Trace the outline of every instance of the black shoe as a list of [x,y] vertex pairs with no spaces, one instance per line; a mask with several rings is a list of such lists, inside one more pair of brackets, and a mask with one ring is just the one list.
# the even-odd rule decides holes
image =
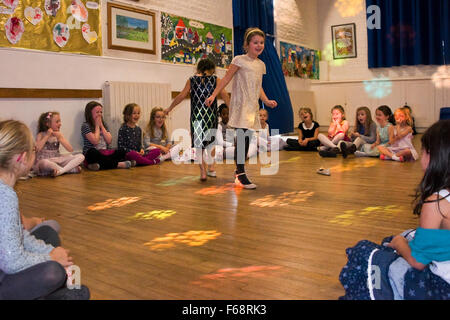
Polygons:
[[337,157],[337,153],[335,151],[331,150],[322,150],[318,152],[321,157],[335,157],[333,158]]
[[345,142],[341,143],[340,147],[342,154],[342,155],[344,159],[347,158],[348,152],[347,146]]
[[348,148],[348,154],[354,154],[357,150],[356,146],[357,145],[353,144]]
[[236,174],[235,177],[235,184],[236,186],[240,186],[246,189],[256,189],[257,186],[250,181],[246,175],[245,171],[244,173]]

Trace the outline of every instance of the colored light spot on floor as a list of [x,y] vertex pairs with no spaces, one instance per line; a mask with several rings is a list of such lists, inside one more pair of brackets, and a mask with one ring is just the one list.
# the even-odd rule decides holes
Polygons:
[[143,244],[149,247],[153,251],[158,251],[170,248],[174,248],[178,244],[182,244],[194,247],[201,246],[210,241],[218,238],[222,233],[215,231],[217,230],[200,231],[193,230],[183,233],[167,233],[164,237],[160,237],[156,238],[151,241]]
[[279,195],[278,196],[274,195],[267,195],[264,197],[256,200],[251,203],[251,205],[262,207],[273,207],[286,206],[298,203],[307,201],[310,197],[314,195],[314,192],[302,191],[297,192],[286,192]]
[[223,268],[216,271],[215,273],[202,275],[198,280],[190,282],[191,284],[207,288],[219,288],[222,286],[227,284],[227,282],[245,282],[251,279],[255,279],[268,278],[276,276],[284,269],[280,266],[246,266],[248,267],[236,268]]
[[331,223],[346,226],[354,224],[365,224],[367,221],[367,219],[381,219],[383,220],[390,219],[406,210],[404,207],[395,205],[389,205],[387,206],[373,206],[367,207],[359,211],[353,210],[348,210],[343,213],[345,214],[338,214],[332,219],[327,222]]
[[146,212],[140,212],[135,214],[135,215],[128,218],[130,220],[163,220],[170,217],[176,213],[176,211],[172,210],[152,210],[154,211]]
[[93,205],[87,207],[88,210],[92,211],[96,211],[103,210],[115,207],[121,207],[138,201],[142,198],[138,197],[121,197],[123,198],[113,199],[108,199],[104,202],[96,203]]
[[203,188],[195,192],[195,194],[206,195],[211,195],[224,194],[231,191],[237,193],[235,194],[240,194],[241,189],[242,191],[242,186],[237,186],[233,183],[228,183],[223,186],[213,186],[211,187]]
[[162,187],[173,186],[183,184],[189,182],[198,180],[200,178],[197,176],[186,176],[184,177],[175,179],[171,179],[160,183],[156,184],[156,186],[164,186]]

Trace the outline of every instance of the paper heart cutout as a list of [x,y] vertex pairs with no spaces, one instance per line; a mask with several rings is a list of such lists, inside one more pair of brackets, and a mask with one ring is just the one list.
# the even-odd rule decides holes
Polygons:
[[3,3],[8,7],[14,9],[18,6],[19,2],[19,0],[3,0]]
[[94,42],[98,39],[98,35],[97,35],[96,31],[90,31],[90,25],[86,23],[82,25],[82,30],[83,38],[90,44]]
[[86,8],[82,2],[80,1],[82,0],[72,0],[72,3],[70,7],[71,12],[73,17],[77,20],[81,22],[86,22],[88,19],[88,12]]
[[16,44],[21,38],[25,30],[24,25],[21,19],[16,17],[12,17],[7,20],[7,21],[5,25],[5,30],[7,39],[13,44]]
[[57,11],[60,9],[61,5],[61,1],[59,0],[45,0],[45,2],[44,7],[47,14],[47,15],[52,16],[56,16]]
[[42,10],[38,7],[34,8],[30,7],[27,7],[24,11],[25,17],[26,19],[34,25],[35,25],[41,21],[43,16]]
[[66,45],[68,41],[70,36],[70,32],[69,27],[65,24],[61,23],[57,23],[53,29],[53,37],[55,42],[58,46],[62,48]]

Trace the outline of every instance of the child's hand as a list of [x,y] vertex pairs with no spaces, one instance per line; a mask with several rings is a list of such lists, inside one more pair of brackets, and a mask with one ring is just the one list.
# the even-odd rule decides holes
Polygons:
[[162,146],[160,148],[162,153],[165,154],[166,154],[171,150],[169,148]]
[[408,241],[403,236],[399,235],[396,235],[388,245],[387,243],[387,246],[395,250],[396,250],[400,247],[402,243],[404,243],[408,244]]
[[141,149],[139,153],[140,155],[144,155],[145,154],[145,150],[143,149]]
[[53,134],[53,131],[50,127],[47,131],[47,135],[50,136]]
[[215,97],[211,95],[211,96],[206,99],[205,101],[205,105],[208,107],[210,107],[213,103],[215,99]]
[[274,100],[269,100],[264,103],[264,104],[271,108],[273,108],[277,107],[277,102]]
[[360,134],[357,132],[353,132],[352,135],[354,137],[360,137]]
[[61,247],[57,247],[52,250],[49,255],[52,260],[55,261],[59,263],[64,267],[69,267],[67,266],[73,265],[72,259],[73,258],[68,255],[69,251]]
[[54,135],[59,141],[62,136],[61,132],[54,131],[53,133],[53,137]]
[[308,140],[307,142],[305,138],[304,141],[303,139],[300,143],[301,146],[307,146]]
[[166,115],[167,116],[171,110],[169,109],[171,108],[168,108],[163,110],[165,116]]
[[102,118],[101,116],[97,116],[94,121],[96,126],[101,127],[103,126]]

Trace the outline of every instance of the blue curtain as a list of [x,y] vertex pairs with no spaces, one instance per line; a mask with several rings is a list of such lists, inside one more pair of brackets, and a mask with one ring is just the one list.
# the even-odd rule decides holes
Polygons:
[[[368,54],[369,68],[375,68],[408,65],[442,65],[450,61],[450,0],[366,0],[366,6],[377,5],[381,10],[381,29],[367,29],[368,37]],[[368,13],[367,18],[371,17],[373,13]]]
[[274,45],[274,27],[273,4],[273,0],[233,0],[234,47],[234,55],[244,54],[243,45],[245,30],[250,27],[258,27],[266,33],[265,49],[259,57],[266,65],[266,74],[263,78],[263,88],[268,98],[277,101],[278,106],[273,109],[268,107],[269,118],[268,122],[271,130],[276,128],[282,133],[292,132],[293,128],[293,113],[290,99],[280,61]]

